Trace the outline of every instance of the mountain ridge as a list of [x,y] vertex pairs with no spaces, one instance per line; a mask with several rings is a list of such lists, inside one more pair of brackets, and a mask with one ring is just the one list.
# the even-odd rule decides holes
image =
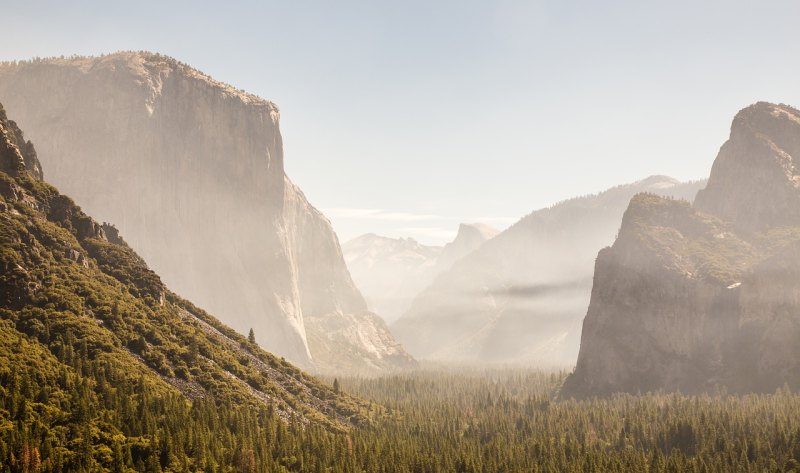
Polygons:
[[409,309],[391,328],[411,354],[420,359],[462,363],[466,362],[532,364],[561,367],[571,365],[577,357],[580,326],[591,291],[591,275],[597,250],[613,241],[620,219],[631,196],[645,189],[692,199],[701,184],[697,182],[681,183],[665,176],[652,176],[634,183],[617,186],[600,193],[569,199],[528,214],[441,274],[414,301]]
[[413,298],[442,272],[450,268],[453,263],[473,251],[498,232],[491,227],[480,223],[462,223],[454,240],[443,247],[424,245],[411,238],[390,238],[371,233],[362,235],[347,242],[343,245],[344,256],[356,284],[365,295],[371,308],[390,323],[396,320],[410,305]]

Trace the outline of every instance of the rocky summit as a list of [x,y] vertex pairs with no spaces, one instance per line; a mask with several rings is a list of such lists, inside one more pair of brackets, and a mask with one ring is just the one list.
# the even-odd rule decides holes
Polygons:
[[626,210],[616,242],[597,256],[590,306],[585,318],[577,367],[561,391],[564,396],[584,397],[619,392],[673,391],[705,392],[723,389],[735,392],[770,392],[786,384],[793,389],[800,388],[800,235],[800,192],[796,159],[800,154],[800,112],[785,105],[758,103],[739,112],[734,119],[729,140],[720,149],[705,189],[699,193],[693,205],[648,194],[635,196]]
[[707,187],[697,194],[696,208],[733,223],[739,231],[750,232],[763,231],[775,226],[800,225],[800,171],[797,167],[800,159],[800,112],[788,106],[760,102],[739,112],[734,118],[729,139],[722,147],[713,165]]
[[[260,345],[312,369],[315,356],[308,343],[308,318],[345,315],[348,323],[371,323],[365,301],[350,278],[337,239],[328,220],[308,202],[301,191],[286,177],[278,107],[273,103],[220,82],[169,57],[151,53],[126,52],[96,57],[58,58],[0,64],[0,96],[39,148],[49,180],[81,203],[87,212],[104,221],[115,222],[128,243],[177,291],[212,312],[243,334],[252,328]],[[398,350],[393,342],[378,349],[378,354]],[[337,356],[338,348],[319,356]],[[324,359],[322,365],[334,364],[336,359]],[[364,347],[341,347],[343,352]],[[379,339],[392,340],[387,331]]]

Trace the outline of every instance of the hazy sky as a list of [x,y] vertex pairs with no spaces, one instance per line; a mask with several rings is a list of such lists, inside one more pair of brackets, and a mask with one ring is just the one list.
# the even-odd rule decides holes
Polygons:
[[194,1],[76,2],[27,0],[2,3],[0,60],[143,49],[166,53],[222,80],[276,102],[281,109],[287,173],[303,189],[310,201],[330,217],[342,241],[368,231],[438,243],[452,237],[459,221],[483,221],[502,228],[528,212],[568,197],[597,191],[652,174],[666,174],[682,179],[706,177],[735,111],[759,99],[800,105],[800,1],[671,1],[667,2],[555,1],[370,1],[356,2],[308,1],[200,2]]

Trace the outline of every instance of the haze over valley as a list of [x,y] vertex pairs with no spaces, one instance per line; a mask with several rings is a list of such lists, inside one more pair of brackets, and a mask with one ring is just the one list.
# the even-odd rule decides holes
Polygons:
[[787,2],[713,5],[567,4],[552,2],[361,4],[238,2],[224,5],[144,2],[140,4],[5,5],[0,62],[0,473],[65,472],[382,472],[800,472],[800,91],[796,82],[798,44],[793,35],[798,6]]

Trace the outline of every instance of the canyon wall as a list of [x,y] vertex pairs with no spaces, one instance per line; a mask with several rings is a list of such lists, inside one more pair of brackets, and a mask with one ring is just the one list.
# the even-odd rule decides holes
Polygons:
[[38,60],[0,65],[0,97],[28,132],[47,161],[43,163],[49,179],[96,218],[115,223],[127,241],[170,286],[244,334],[253,327],[259,344],[304,366],[313,367],[305,320],[309,317],[366,313],[366,304],[351,280],[329,221],[308,202],[301,191],[286,177],[278,109],[273,103],[220,82],[169,57],[151,53],[127,52],[97,57]]

